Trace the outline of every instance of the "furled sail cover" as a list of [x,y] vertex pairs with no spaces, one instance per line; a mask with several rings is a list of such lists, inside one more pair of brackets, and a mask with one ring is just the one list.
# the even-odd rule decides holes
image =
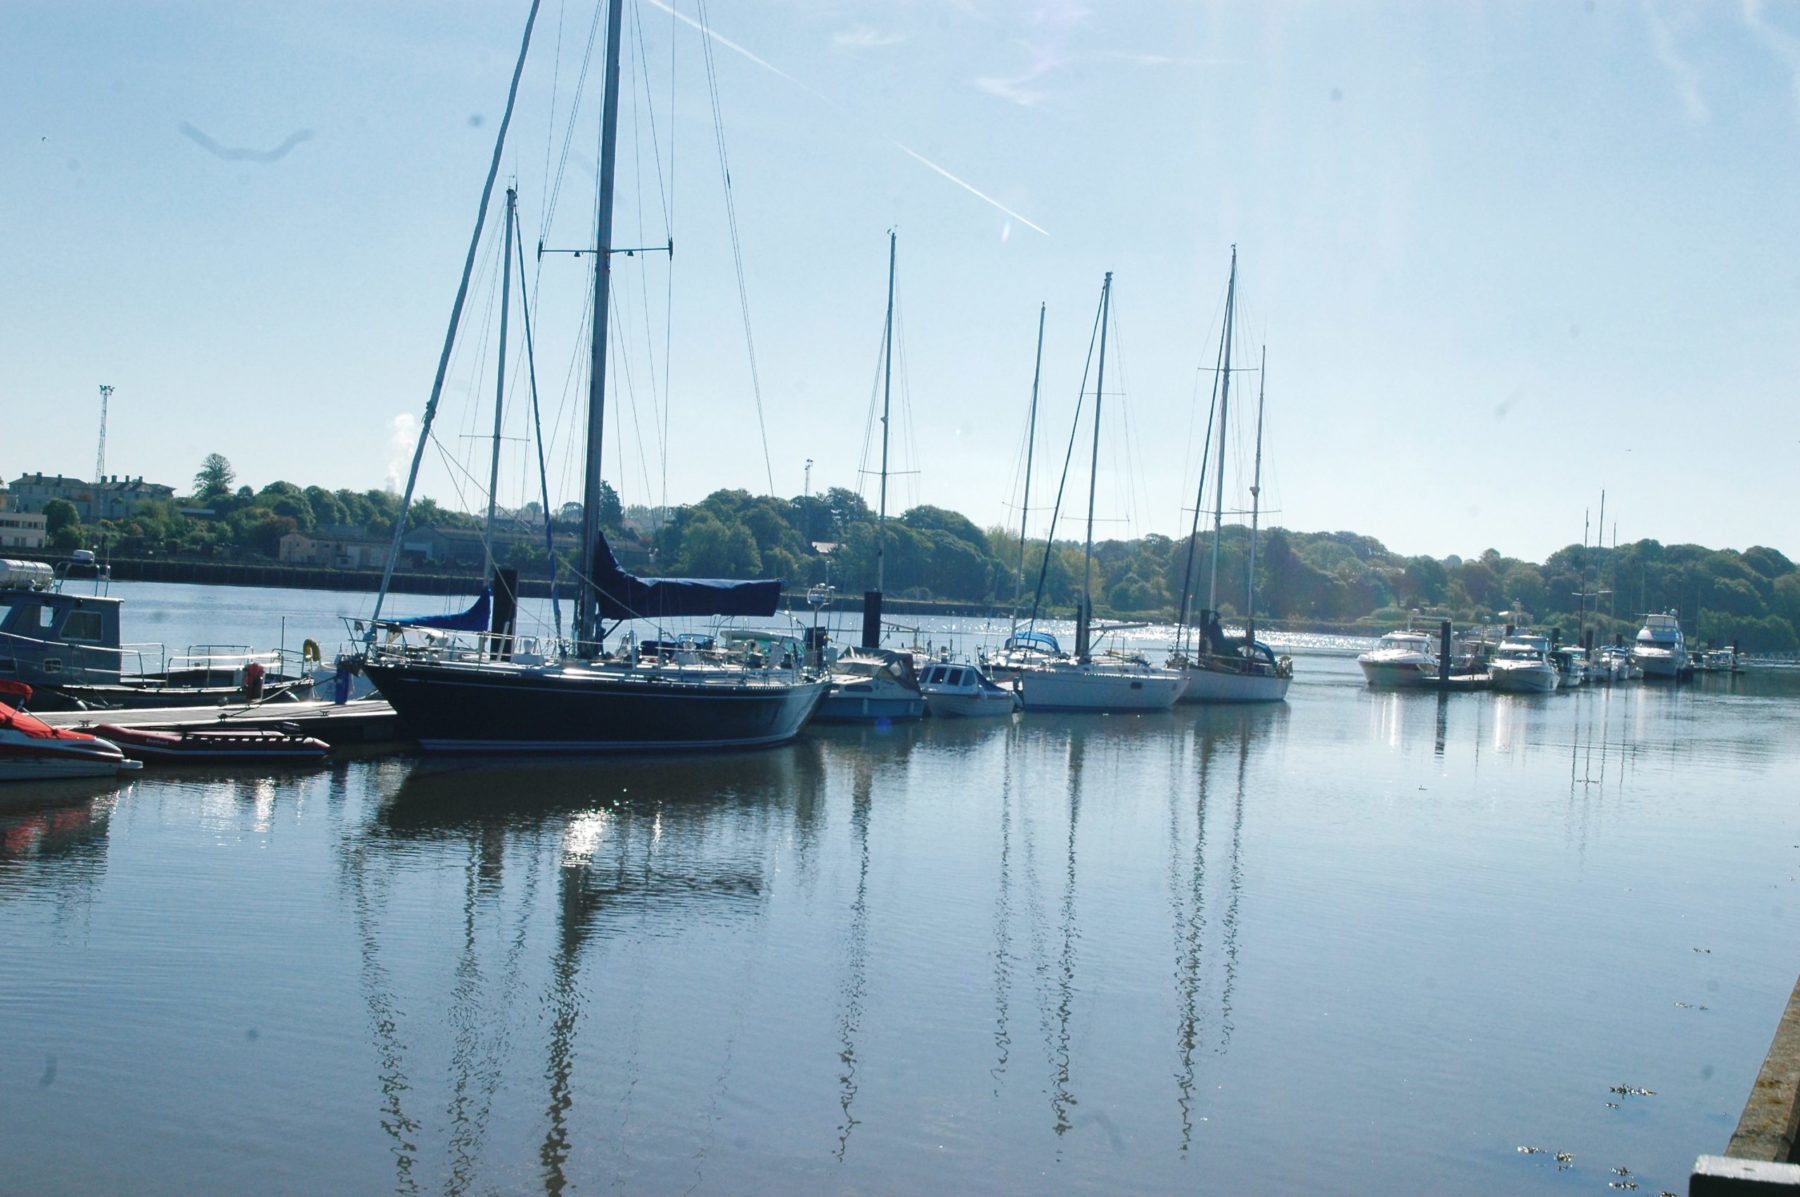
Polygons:
[[778,608],[782,584],[779,579],[746,581],[676,578],[641,579],[622,570],[603,533],[599,535],[592,561],[593,581],[602,618],[615,620],[718,616],[771,616]]
[[382,621],[385,626],[432,628],[460,631],[488,631],[490,619],[491,590],[485,589],[473,605],[463,612],[438,615],[431,615]]

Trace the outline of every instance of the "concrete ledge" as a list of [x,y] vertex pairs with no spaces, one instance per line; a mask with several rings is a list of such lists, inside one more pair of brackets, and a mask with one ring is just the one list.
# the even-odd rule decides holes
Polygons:
[[1690,1179],[1690,1197],[1721,1197],[1728,1194],[1800,1194],[1800,1161],[1796,1161],[1796,1138],[1800,1131],[1800,981],[1797,982],[1724,1156],[1703,1156],[1698,1159]]
[[1800,1194],[1800,1164],[1747,1160],[1721,1156],[1700,1156],[1690,1177],[1689,1197],[1774,1197],[1778,1194]]

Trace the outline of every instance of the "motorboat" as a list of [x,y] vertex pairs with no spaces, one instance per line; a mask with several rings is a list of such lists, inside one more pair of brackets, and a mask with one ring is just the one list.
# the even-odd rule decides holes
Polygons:
[[934,717],[972,718],[1009,715],[1022,707],[1022,699],[1018,689],[1000,685],[974,664],[935,662],[926,666],[920,676],[920,685],[925,697],[927,711]]
[[1736,650],[1728,647],[1704,650],[1690,655],[1690,660],[1696,672],[1717,673],[1735,673],[1739,669]]
[[1558,648],[1551,654],[1553,662],[1557,667],[1561,676],[1560,684],[1563,689],[1584,685],[1589,675],[1587,657],[1585,650],[1577,646]]
[[828,668],[830,688],[813,717],[817,722],[884,722],[917,720],[925,715],[927,703],[910,653],[887,649],[855,647],[842,651]]
[[104,724],[96,726],[93,732],[116,745],[124,755],[138,762],[165,764],[225,764],[248,763],[283,764],[317,763],[325,758],[330,748],[324,741],[292,732],[266,728],[185,727],[177,732]]
[[1591,664],[1591,674],[1594,680],[1607,684],[1639,679],[1643,676],[1641,668],[1632,663],[1630,650],[1622,645],[1608,645],[1597,650]]
[[106,709],[206,705],[222,701],[312,696],[312,675],[287,672],[277,651],[258,652],[241,645],[194,645],[175,655],[159,644],[124,644],[121,640],[121,599],[104,594],[79,594],[60,588],[51,568],[34,562],[0,560],[0,678],[32,686],[38,709]]
[[1645,679],[1676,680],[1689,672],[1689,662],[1679,618],[1673,611],[1646,614],[1644,624],[1637,634],[1631,650],[1631,662],[1642,671]]
[[1358,656],[1357,661],[1371,689],[1406,689],[1437,685],[1440,678],[1440,664],[1435,639],[1426,632],[1407,629],[1393,631],[1383,635],[1373,649]]
[[1561,673],[1550,658],[1545,636],[1529,634],[1516,634],[1503,640],[1490,659],[1488,665],[1492,688],[1498,691],[1522,693],[1546,693],[1556,691],[1561,681]]
[[[141,763],[126,758],[117,745],[87,732],[51,727],[36,716],[0,701],[0,781],[43,781],[63,779],[110,777],[141,768]],[[6,690],[6,696],[23,700],[31,695],[29,688],[16,683]]]

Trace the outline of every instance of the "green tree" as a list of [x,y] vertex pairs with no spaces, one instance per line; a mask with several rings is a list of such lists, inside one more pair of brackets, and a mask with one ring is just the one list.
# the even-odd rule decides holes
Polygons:
[[194,479],[194,497],[204,503],[232,493],[232,486],[236,476],[228,460],[220,453],[210,453],[204,460]]
[[77,529],[77,548],[79,544],[79,513],[72,503],[65,499],[58,498],[49,500],[45,505],[43,512],[46,522],[46,534],[53,539],[66,528],[73,526]]

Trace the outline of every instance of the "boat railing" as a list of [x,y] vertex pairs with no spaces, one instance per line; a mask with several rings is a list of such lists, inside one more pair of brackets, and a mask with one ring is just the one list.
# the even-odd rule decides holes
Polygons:
[[88,680],[93,675],[141,674],[158,671],[167,656],[162,644],[135,644],[115,647],[66,639],[48,640],[15,632],[0,632],[0,648],[5,655],[24,659],[35,665],[48,660],[58,661],[61,673],[73,681]]

